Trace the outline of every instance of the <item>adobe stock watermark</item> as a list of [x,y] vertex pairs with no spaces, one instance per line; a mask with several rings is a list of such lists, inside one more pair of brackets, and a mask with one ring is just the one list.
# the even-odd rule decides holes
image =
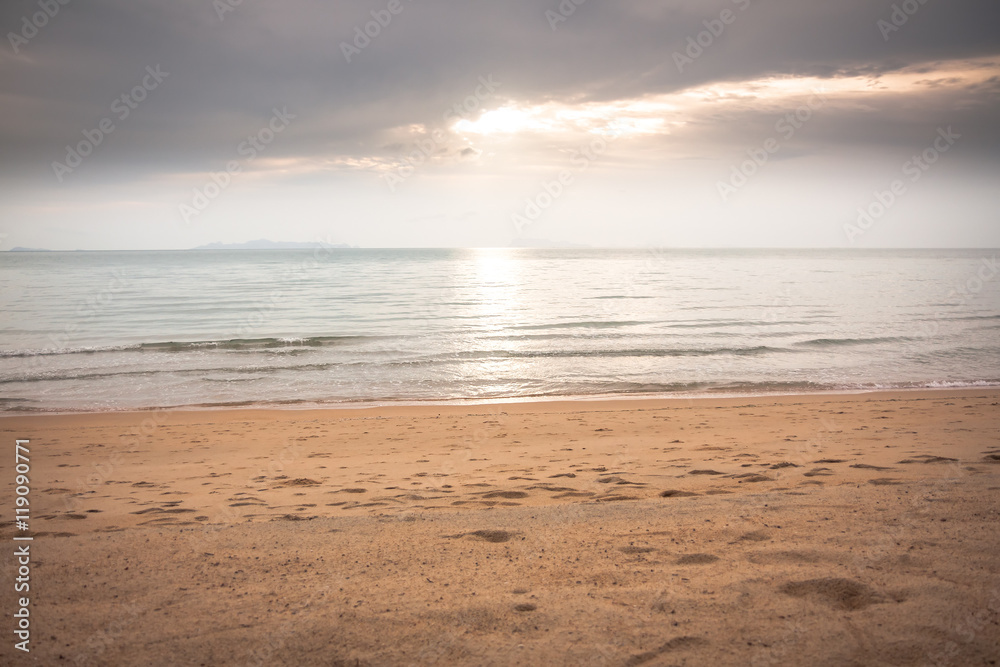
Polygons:
[[[1000,588],[994,588],[986,605],[975,612],[970,612],[960,620],[952,619],[953,626],[949,629],[966,645],[971,644],[984,629],[992,623],[997,623],[993,619],[1000,614]],[[928,656],[929,663],[935,667],[946,667],[951,664],[953,660],[960,658],[961,646],[958,641],[950,640],[940,649]]]
[[38,0],[37,5],[41,11],[36,12],[29,16],[22,17],[21,30],[17,33],[10,31],[7,36],[15,55],[20,55],[20,47],[27,45],[29,41],[39,34],[40,30],[44,28],[60,11],[62,7],[68,5],[72,0]]
[[[706,28],[693,36],[689,36],[686,41],[686,47],[683,52],[676,51],[672,54],[679,73],[683,73],[685,67],[692,64],[723,35],[727,27],[735,22],[738,14],[731,9],[727,8],[722,10],[716,18],[703,20],[702,23]],[[751,4],[751,0],[732,0],[733,4],[741,11],[745,11]]]
[[[573,169],[563,169],[551,180],[543,181],[535,195],[526,199],[522,212],[511,213],[511,220],[519,237],[525,228],[537,222],[541,215],[553,205],[575,181],[576,175]],[[570,161],[577,174],[587,170],[595,161],[606,153],[612,141],[621,135],[621,131],[616,124],[611,124],[606,134],[599,135],[587,143],[579,147],[571,153]]]
[[[1000,271],[996,254],[989,258],[983,257],[973,274],[949,292],[943,303],[950,308],[965,306],[983,291],[987,283],[995,279]],[[941,320],[949,318],[946,314],[940,313],[933,320],[923,323],[921,334],[926,337],[933,337],[939,333]]]
[[790,141],[796,134],[826,102],[828,98],[820,91],[815,91],[806,103],[781,117],[773,126],[777,136],[768,137],[759,147],[750,148],[746,151],[748,158],[738,165],[732,165],[729,181],[718,181],[716,187],[720,197],[724,203],[742,187],[769,162],[771,157],[781,150],[781,141]]
[[[415,142],[416,148],[400,158],[403,164],[383,176],[391,192],[395,192],[397,187],[415,173],[417,169],[425,164],[447,141],[447,135],[442,129],[433,129],[426,137]],[[446,123],[464,119],[481,108],[486,101],[494,97],[497,90],[502,84],[493,79],[493,74],[478,77],[478,84],[473,93],[460,102],[455,103],[442,114],[442,120]]]
[[[265,298],[254,303],[243,319],[236,332],[237,337],[242,338],[256,331],[268,321],[279,304],[284,302],[287,296],[286,289],[274,289]],[[301,282],[307,279],[310,271],[316,269],[321,265],[321,261],[326,261],[339,249],[330,235],[324,240],[318,240],[311,256],[297,263],[294,268],[290,268],[283,273],[281,282],[290,281]]]
[[384,9],[370,11],[373,20],[354,27],[354,38],[351,42],[341,41],[339,46],[348,64],[352,63],[352,58],[360,54],[366,48],[392,23],[394,17],[402,13],[405,8],[401,0],[390,0]]
[[84,476],[78,476],[75,483],[75,490],[67,491],[62,500],[67,511],[79,511],[82,506],[80,498],[97,493],[97,489],[104,487],[118,468],[126,463],[128,454],[136,453],[141,445],[149,444],[150,440],[159,427],[165,424],[168,418],[168,410],[161,408],[146,416],[138,426],[133,426],[130,431],[119,435],[119,444],[110,447],[106,457],[101,463],[91,463],[91,472],[83,471]]
[[73,317],[60,334],[49,334],[49,338],[54,344],[56,350],[65,350],[71,348],[71,344],[77,335],[83,331],[82,325],[101,316],[112,304],[118,294],[131,286],[131,278],[125,269],[116,269],[111,272],[105,287],[95,294],[88,297],[80,303],[76,309]]
[[552,31],[555,32],[560,24],[566,22],[576,11],[578,7],[586,3],[588,0],[561,0],[556,10],[546,10],[545,17]]
[[49,333],[48,338],[54,346],[34,352],[16,356],[20,369],[27,371],[38,369],[48,363],[52,355],[71,349],[78,336],[82,333],[87,322],[99,318],[113,303],[117,295],[131,286],[131,276],[123,269],[115,269],[110,273],[105,287],[99,291],[90,295],[81,301],[66,325],[60,333]]
[[243,0],[213,0],[212,5],[220,22],[224,20],[227,13],[235,11],[243,2]]
[[888,19],[881,18],[875,23],[882,35],[884,41],[888,42],[892,34],[900,30],[918,10],[930,0],[905,0],[899,4],[894,3],[891,7],[892,11],[889,15]]
[[[109,116],[100,120],[93,130],[84,129],[82,132],[84,139],[75,145],[66,145],[66,156],[64,162],[52,161],[53,172],[59,183],[63,182],[65,176],[73,172],[116,128],[113,117]],[[120,123],[125,121],[138,106],[147,99],[148,95],[160,85],[170,73],[160,70],[160,65],[146,67],[146,73],[139,84],[115,99],[110,106],[110,110]]]
[[149,607],[142,604],[133,602],[127,602],[116,607],[116,617],[104,628],[89,636],[80,651],[71,660],[72,664],[78,667],[90,664],[100,665],[101,656],[116,644],[128,639],[126,632]]
[[236,151],[238,156],[244,158],[242,162],[236,159],[228,160],[224,171],[213,172],[203,186],[194,188],[190,203],[179,203],[179,212],[185,224],[190,224],[192,219],[198,216],[231,185],[234,175],[240,173],[245,165],[249,164],[275,140],[276,136],[285,130],[296,117],[287,111],[287,106],[280,110],[273,108],[271,118],[267,124],[238,145]]
[[877,221],[881,219],[900,198],[907,193],[907,180],[911,183],[915,183],[947,152],[952,148],[961,137],[950,125],[947,129],[938,127],[937,135],[932,144],[919,154],[914,156],[902,165],[901,171],[903,178],[894,179],[885,190],[876,190],[873,194],[873,199],[867,206],[858,208],[858,216],[855,223],[846,223],[843,227],[846,236],[851,243],[855,243],[857,238],[865,234]]
[[963,306],[976,296],[981,293],[986,283],[991,281],[998,275],[998,264],[996,254],[989,259],[983,258],[974,275],[947,294],[946,300],[955,299],[955,305]]

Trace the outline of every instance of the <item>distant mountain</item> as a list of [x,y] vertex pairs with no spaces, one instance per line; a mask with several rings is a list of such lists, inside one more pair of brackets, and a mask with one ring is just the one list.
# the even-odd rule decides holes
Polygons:
[[52,252],[47,249],[24,247],[14,247],[9,250],[9,252]]
[[278,249],[311,249],[320,247],[327,248],[352,248],[347,244],[329,244],[322,242],[310,242],[306,243],[296,242],[275,242],[264,239],[260,239],[243,243],[237,243],[227,244],[216,242],[192,248],[195,250],[255,250]]

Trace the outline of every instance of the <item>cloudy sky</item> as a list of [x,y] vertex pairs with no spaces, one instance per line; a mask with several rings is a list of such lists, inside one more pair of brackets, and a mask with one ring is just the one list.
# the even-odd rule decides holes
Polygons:
[[5,41],[0,47],[0,250],[20,245],[56,249],[186,248],[215,241],[322,241],[372,247],[504,246],[545,241],[599,246],[900,247],[998,247],[1000,237],[1000,5],[993,0],[853,0],[512,0],[353,0],[349,2],[236,0],[5,0],[0,12]]

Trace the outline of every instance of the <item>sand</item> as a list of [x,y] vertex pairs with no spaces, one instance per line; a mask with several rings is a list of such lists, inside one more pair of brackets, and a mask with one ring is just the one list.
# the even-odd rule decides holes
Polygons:
[[[992,665],[1000,662],[1000,389],[684,400],[587,401],[300,411],[246,410],[0,417],[6,453],[0,468],[5,505],[2,599],[5,621],[0,663],[49,665],[435,665]],[[10,615],[14,608],[14,438],[31,439],[31,653],[14,651]]]

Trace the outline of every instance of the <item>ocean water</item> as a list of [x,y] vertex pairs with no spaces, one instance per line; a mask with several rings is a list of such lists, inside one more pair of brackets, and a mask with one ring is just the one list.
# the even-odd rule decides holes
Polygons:
[[489,249],[474,250],[317,249],[313,250],[0,253],[0,411],[112,410],[170,406],[313,405],[584,396],[745,394],[1000,384],[1000,284],[995,251],[752,251]]

